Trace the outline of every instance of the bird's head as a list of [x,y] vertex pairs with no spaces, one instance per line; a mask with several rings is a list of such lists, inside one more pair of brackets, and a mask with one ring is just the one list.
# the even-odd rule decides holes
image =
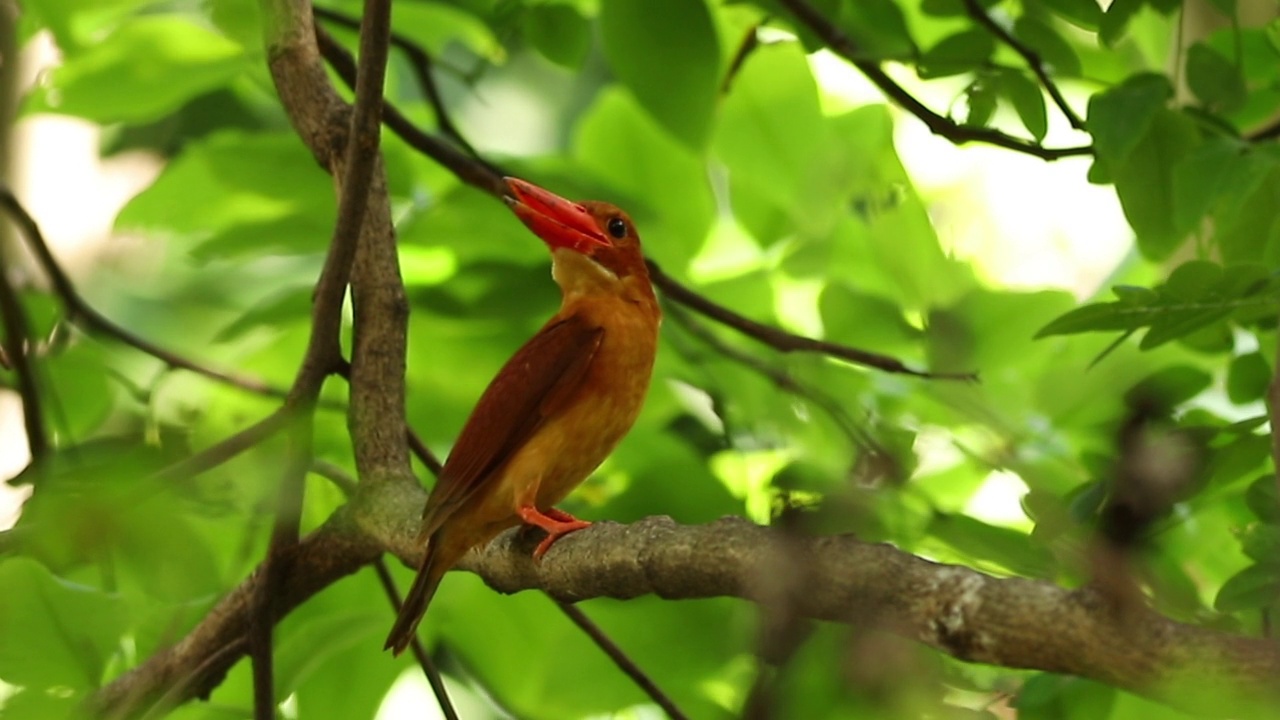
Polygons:
[[514,178],[505,178],[510,194],[505,200],[520,220],[549,246],[553,254],[557,282],[567,289],[566,283],[579,284],[614,284],[632,285],[639,281],[647,291],[649,284],[648,274],[637,233],[629,216],[612,204],[596,201],[573,202],[525,181]]

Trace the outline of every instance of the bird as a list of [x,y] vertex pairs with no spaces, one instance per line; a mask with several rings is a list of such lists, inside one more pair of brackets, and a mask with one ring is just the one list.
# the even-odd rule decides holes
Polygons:
[[469,550],[522,523],[543,529],[547,534],[532,554],[537,562],[561,536],[590,525],[554,507],[605,460],[634,424],[647,395],[656,354],[661,314],[632,218],[614,205],[598,201],[573,202],[524,180],[507,177],[504,200],[518,219],[550,248],[553,278],[563,294],[560,309],[499,370],[468,417],[427,499],[417,539],[426,546],[418,571],[384,646],[398,656],[409,644],[444,575]]

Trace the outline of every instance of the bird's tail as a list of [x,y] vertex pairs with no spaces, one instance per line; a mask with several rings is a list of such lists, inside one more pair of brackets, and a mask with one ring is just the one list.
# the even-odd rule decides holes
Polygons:
[[437,551],[438,545],[434,537],[427,545],[423,561],[413,584],[405,598],[395,622],[384,645],[384,649],[391,649],[394,655],[400,655],[415,636],[416,629],[437,589],[445,572],[449,569],[449,563],[444,562]]

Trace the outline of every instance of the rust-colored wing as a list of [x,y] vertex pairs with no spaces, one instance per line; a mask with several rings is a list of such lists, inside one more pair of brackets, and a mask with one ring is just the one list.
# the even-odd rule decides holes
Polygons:
[[422,535],[431,536],[454,510],[480,490],[526,442],[546,420],[564,406],[580,387],[603,338],[604,329],[573,314],[565,318],[553,318],[507,362],[485,391],[466,423],[442,470],[425,508]]

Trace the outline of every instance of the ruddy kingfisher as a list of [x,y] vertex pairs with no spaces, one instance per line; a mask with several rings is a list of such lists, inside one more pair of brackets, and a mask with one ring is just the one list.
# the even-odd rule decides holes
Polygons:
[[526,522],[548,533],[532,554],[539,560],[558,538],[590,524],[553,508],[604,461],[632,426],[643,405],[652,372],[661,317],[633,222],[621,209],[602,201],[573,202],[520,179],[507,178],[507,204],[519,219],[551,248],[552,276],[563,292],[560,310],[508,360],[488,386],[464,426],[428,498],[421,521],[420,539],[426,544],[419,571],[385,644],[397,655],[407,647],[445,572],[473,547],[486,543],[504,530]]

